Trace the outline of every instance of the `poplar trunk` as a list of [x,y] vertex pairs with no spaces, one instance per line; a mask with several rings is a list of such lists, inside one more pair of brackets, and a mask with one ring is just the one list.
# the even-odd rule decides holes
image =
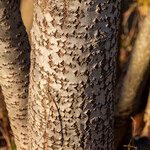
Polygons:
[[29,107],[28,116],[29,122],[28,126],[29,132],[29,150],[42,149],[47,150],[73,150],[77,149],[82,150],[112,150],[114,138],[113,132],[114,116],[114,107],[115,101],[114,92],[114,88],[116,76],[116,60],[118,48],[118,32],[120,5],[120,1],[102,0],[36,0],[34,3],[33,25],[31,31],[31,39],[32,43],[30,80],[29,93]]
[[8,112],[10,123],[18,150],[23,149],[27,149],[27,139],[28,141],[27,134],[27,102],[28,90],[29,76],[30,54],[29,56],[30,51],[30,47],[28,42],[28,38],[23,25],[19,9],[20,5],[20,0],[0,0],[0,84]]

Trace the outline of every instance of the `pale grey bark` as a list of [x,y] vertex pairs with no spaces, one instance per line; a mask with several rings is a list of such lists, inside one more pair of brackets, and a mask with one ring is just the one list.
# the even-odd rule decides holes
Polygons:
[[118,47],[118,30],[120,1],[100,0],[35,0],[34,7],[33,25],[31,33],[32,43],[31,64],[29,96],[29,127],[29,150],[41,149],[50,150],[77,150],[113,150],[113,141],[114,101],[114,88],[116,72],[116,59]]
[[30,48],[24,26],[23,26],[19,9],[20,5],[20,1],[18,0],[1,0],[0,3],[0,84],[8,112],[10,122],[11,126],[15,139],[15,140],[18,150],[23,149],[27,149],[27,103],[29,76],[29,71],[30,57],[29,52]]
[[[27,123],[27,105],[29,62],[29,52],[27,36],[24,31],[20,17],[19,6],[19,0],[11,0],[7,1],[0,1],[0,22],[2,29],[0,32],[0,47],[3,51],[0,51],[0,82],[9,114],[12,129],[14,133],[16,144],[18,149],[51,149],[56,150],[60,149],[69,150],[77,149],[94,150],[113,150],[113,132],[114,94],[114,90],[116,70],[117,43],[120,1],[94,0],[77,0],[73,1],[63,0],[59,1],[45,0],[35,0],[34,21],[32,31],[32,48],[30,80],[30,91],[28,116],[29,122]],[[26,147],[29,139],[29,148]],[[27,125],[29,130],[25,131]]]

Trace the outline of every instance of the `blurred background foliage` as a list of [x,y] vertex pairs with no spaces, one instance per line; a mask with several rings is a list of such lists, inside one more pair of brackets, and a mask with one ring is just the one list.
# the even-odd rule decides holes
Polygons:
[[141,23],[144,18],[148,13],[150,6],[150,0],[122,0],[121,17],[121,24],[120,28],[121,32],[120,43],[120,65],[122,65],[126,62],[128,61],[128,57],[132,51],[136,40],[139,29],[139,27]]
[[150,0],[137,0],[137,2],[139,6],[137,7],[139,7],[139,11],[141,15],[146,15],[148,12],[148,8],[150,4]]

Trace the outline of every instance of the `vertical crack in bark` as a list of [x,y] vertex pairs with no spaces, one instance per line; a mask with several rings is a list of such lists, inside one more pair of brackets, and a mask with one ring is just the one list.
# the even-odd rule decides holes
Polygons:
[[[49,100],[52,100],[55,105],[55,106],[57,110],[60,124],[61,130],[61,137],[62,135],[61,142],[61,146],[63,146],[64,140],[63,128],[63,124],[61,115],[60,110],[58,106],[56,100],[55,102],[55,98],[52,98],[50,92],[51,94],[49,84],[47,90],[48,90],[47,93]],[[49,81],[51,80],[48,78],[48,83],[51,83]],[[48,123],[50,119],[49,117],[47,123]],[[50,118],[50,113],[49,116]]]
[[[62,138],[61,139],[61,146],[63,146],[64,140],[63,128],[63,124],[61,115],[60,110],[57,104],[57,103],[54,98],[52,98],[50,93],[51,93],[49,85],[50,84],[47,84],[47,93],[46,91],[47,95],[47,96],[50,102],[52,100],[57,110],[58,114],[59,122],[60,120],[61,134]],[[44,117],[46,121],[45,130],[44,128],[44,133],[41,137],[37,143],[39,143],[44,136],[44,150],[47,150],[48,142],[48,136],[46,132],[46,129],[48,129],[48,126],[50,122],[50,109],[48,114],[47,115],[46,110],[47,109],[45,109],[44,114],[45,112],[45,117]],[[44,107],[45,108],[46,108],[46,103],[44,102],[43,101]],[[49,83],[50,83],[50,79],[48,77],[48,83]]]

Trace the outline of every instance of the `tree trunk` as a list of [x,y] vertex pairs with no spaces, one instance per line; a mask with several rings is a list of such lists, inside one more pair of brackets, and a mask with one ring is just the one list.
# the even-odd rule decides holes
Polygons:
[[149,47],[150,43],[150,12],[145,18],[141,25],[141,28],[136,41],[135,44],[128,70],[123,80],[120,80],[119,84],[118,84],[120,88],[118,91],[119,99],[118,105],[116,110],[115,137],[115,144],[116,148],[114,149],[117,149],[122,141],[125,135],[129,130],[129,126],[131,123],[131,115],[132,117],[136,114],[139,113],[139,110],[143,112],[142,108],[143,110],[145,106],[144,98],[141,97],[149,75],[150,61],[150,51]]
[[145,81],[147,81],[149,72],[150,62],[150,51],[149,47],[150,43],[150,12],[145,18],[141,26],[141,28],[137,38],[132,56],[131,60],[126,76],[125,76],[121,91],[121,94],[116,115],[122,117],[127,116],[125,117],[129,117],[131,114],[135,114],[143,102],[140,101],[141,96],[143,89],[143,88],[145,85]]
[[24,26],[23,26],[19,9],[20,5],[20,1],[18,0],[1,0],[0,3],[0,83],[4,97],[11,125],[12,130],[14,135],[16,144],[18,149],[26,149],[27,143],[27,133],[26,129],[27,123],[27,102],[29,74],[29,68],[30,60],[29,52],[30,48]]
[[31,65],[29,95],[29,134],[29,149],[60,150],[71,150],[75,149],[86,150],[113,150],[113,134],[114,112],[114,89],[116,73],[116,59],[118,47],[118,33],[120,1],[101,0],[61,0],[57,1],[49,0],[36,0],[34,6],[33,26],[31,32],[32,45],[31,60]]

